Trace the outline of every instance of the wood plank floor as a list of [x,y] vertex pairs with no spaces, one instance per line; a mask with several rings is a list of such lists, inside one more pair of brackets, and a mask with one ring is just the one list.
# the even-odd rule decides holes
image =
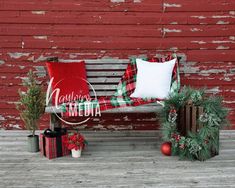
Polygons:
[[235,187],[235,131],[221,131],[220,138],[220,155],[213,158],[205,162],[178,161],[178,157],[165,157],[160,153],[159,147],[161,143],[158,131],[102,132],[101,131],[93,132],[83,132],[90,144],[83,153],[82,158],[74,159],[70,156],[49,160],[46,158],[40,157],[39,153],[34,154],[26,152],[26,139],[27,131],[2,131],[0,133],[0,188],[15,187],[64,188],[69,188],[74,187],[78,188],[89,187],[132,187],[136,188],[141,187],[159,187],[163,188],[172,187],[221,187]]

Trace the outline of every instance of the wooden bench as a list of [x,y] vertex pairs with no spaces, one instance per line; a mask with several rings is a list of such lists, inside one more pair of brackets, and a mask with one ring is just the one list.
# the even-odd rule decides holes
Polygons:
[[[109,96],[113,95],[120,80],[126,69],[127,65],[130,61],[127,59],[97,59],[95,60],[85,60],[88,80],[94,88],[96,92],[97,96]],[[152,103],[150,104],[134,107],[117,108],[105,111],[100,113],[146,113],[157,112],[161,110],[161,105],[156,103]],[[62,111],[61,107],[58,109],[53,106],[47,106],[45,110],[46,113],[50,113],[50,125],[51,129],[61,126],[61,121],[57,118]],[[78,60],[74,61],[74,60],[65,61],[60,59],[59,62],[78,62]],[[94,94],[90,88],[90,95],[93,96]]]

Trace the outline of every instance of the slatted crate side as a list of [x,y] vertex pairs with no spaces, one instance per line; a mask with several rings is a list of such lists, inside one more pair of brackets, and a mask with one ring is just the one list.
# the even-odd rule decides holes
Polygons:
[[[189,132],[196,133],[198,133],[200,129],[201,129],[203,125],[202,124],[199,120],[200,116],[203,115],[204,111],[204,108],[201,106],[196,106],[192,104],[186,104],[185,106],[181,107],[178,111],[178,117],[177,126],[179,133],[183,136],[187,136]],[[211,147],[209,149],[211,153],[211,157],[212,157],[219,154],[220,153],[215,150],[216,149]],[[219,142],[219,132],[218,130],[218,134],[215,139]],[[209,138],[208,138],[206,139],[211,139]]]
[[188,105],[186,105],[182,107],[178,110],[178,119],[177,126],[180,133],[184,136],[186,136],[187,135],[189,131],[193,133],[197,133],[200,129],[202,126],[198,120],[199,118],[203,113],[203,107],[199,106],[197,106],[186,104]]

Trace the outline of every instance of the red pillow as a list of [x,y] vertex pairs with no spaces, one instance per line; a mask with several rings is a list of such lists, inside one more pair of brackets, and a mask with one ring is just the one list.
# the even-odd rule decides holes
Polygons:
[[[52,87],[52,91],[54,91],[53,95],[52,96],[52,103],[55,104],[57,103],[58,104],[80,100],[87,98],[89,98],[89,90],[87,80],[85,65],[85,64],[84,60],[80,62],[67,63],[55,62],[47,62],[46,64],[50,78],[53,78]],[[58,97],[56,97],[56,93],[59,88],[59,93]]]

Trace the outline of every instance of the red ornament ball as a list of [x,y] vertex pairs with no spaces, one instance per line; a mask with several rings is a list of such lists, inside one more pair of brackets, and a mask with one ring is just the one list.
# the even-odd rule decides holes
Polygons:
[[162,154],[167,156],[171,156],[171,142],[164,142],[161,146],[161,150]]

